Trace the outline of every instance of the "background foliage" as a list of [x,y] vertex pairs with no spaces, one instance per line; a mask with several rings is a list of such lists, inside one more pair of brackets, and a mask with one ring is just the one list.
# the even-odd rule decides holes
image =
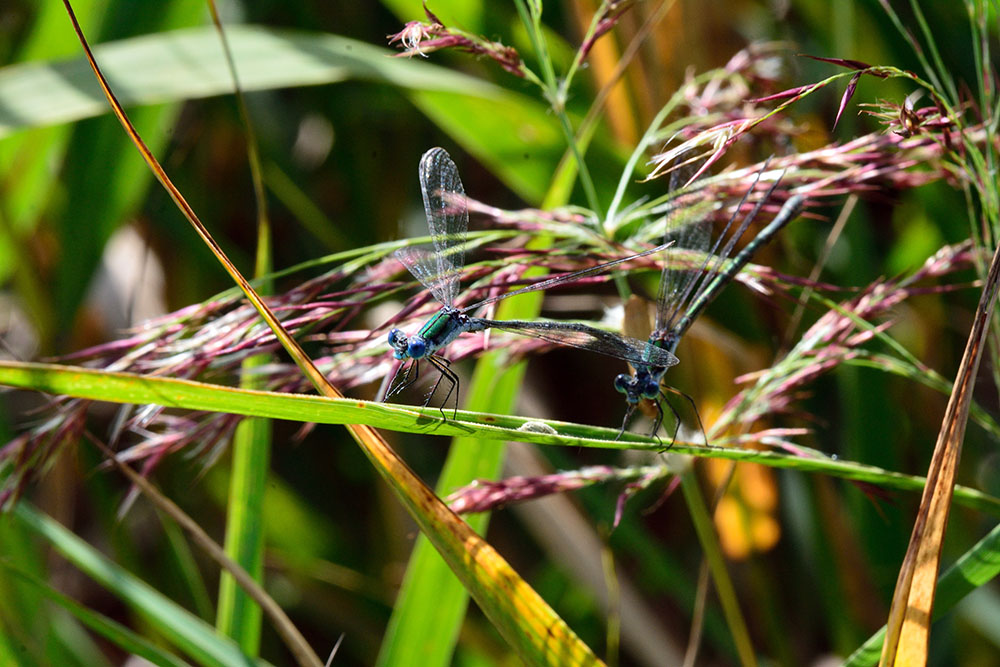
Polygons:
[[[542,207],[565,150],[565,139],[537,89],[486,59],[445,51],[388,70],[384,37],[424,17],[418,2],[387,0],[381,3],[234,3],[223,6],[260,148],[273,225],[273,265],[281,269],[331,253],[425,233],[415,166],[425,149],[441,144],[455,157],[470,196],[500,208]],[[61,4],[48,0],[0,7],[0,62],[72,64],[0,73],[26,77],[20,94],[0,101],[0,314],[4,319],[5,355],[22,360],[49,358],[109,340],[141,318],[200,302],[231,287],[226,277],[146,171],[114,118],[86,110],[90,78]],[[820,474],[741,466],[714,520],[755,653],[784,665],[849,655],[883,624],[919,496],[905,491],[878,492]],[[622,522],[612,530],[619,487],[610,484],[496,513],[487,537],[599,656],[629,664],[674,664],[683,656],[693,627],[700,633],[701,659],[709,664],[738,663],[741,654],[714,593],[697,606],[703,548],[680,490],[660,501],[661,485],[628,502]],[[49,551],[31,509],[0,521],[0,648],[17,664],[98,664],[122,662],[123,650],[97,637],[23,577],[32,576],[152,641],[151,652],[171,643],[197,662],[232,662],[235,656],[200,648],[201,620],[213,624],[218,569],[187,545],[176,527],[140,501],[116,518],[128,484],[98,465],[101,453],[83,442],[63,450],[27,495],[33,504],[190,614],[191,631],[179,638],[165,619],[187,618],[163,606],[152,620]],[[373,664],[382,644],[417,529],[340,428],[275,421],[263,521],[268,589],[322,655],[344,634],[338,664]],[[93,44],[150,34],[146,50],[120,52],[112,84],[123,97],[145,103],[130,113],[145,138],[225,250],[250,275],[256,250],[256,218],[242,126],[232,97],[216,97],[228,81],[204,4],[191,0],[144,4],[96,0],[73,3]],[[672,3],[608,104],[586,157],[600,202],[607,206],[630,151],[686,74],[720,67],[749,42],[786,40],[788,51],[920,70],[920,64],[876,2]],[[800,443],[840,458],[909,474],[924,474],[947,397],[911,379],[866,367],[842,365],[810,387],[794,417],[771,426],[812,426]],[[966,198],[954,182],[938,181],[914,190],[868,192],[853,211],[819,274],[826,284],[861,289],[880,277],[910,274],[942,245],[969,237]],[[737,389],[734,377],[766,367],[794,338],[786,335],[796,305],[733,286],[687,336],[669,382],[694,397],[705,424],[711,424]],[[561,349],[530,360],[523,380],[510,379],[510,413],[607,426],[618,424],[623,406],[609,383],[621,364]],[[929,368],[953,376],[979,292],[970,289],[912,297],[890,313],[894,338]],[[843,87],[830,86],[796,106],[790,144],[802,152],[879,129],[873,119],[855,115],[856,102],[902,101],[913,89],[900,81],[862,78],[847,111],[833,129]],[[213,467],[186,451],[158,462],[154,481],[221,542],[230,469],[227,449]],[[941,664],[987,664],[1000,646],[996,588],[983,585],[935,626],[931,657]],[[845,201],[829,199],[754,260],[790,275],[809,276]],[[429,7],[444,23],[516,47],[534,68],[532,46],[512,3],[440,1]],[[655,3],[639,3],[594,50],[568,96],[568,116],[579,120]],[[962,5],[935,3],[924,8],[947,67],[957,81],[978,80]],[[511,447],[507,471],[520,474],[637,462],[628,451]],[[494,664],[511,661],[506,644],[473,605],[460,625],[453,657],[447,638],[433,648],[445,663]],[[561,72],[570,61],[596,2],[547,3],[544,18],[553,61]],[[997,495],[995,440],[972,426],[966,443],[959,482]],[[430,484],[438,479],[449,447],[444,437],[389,432],[404,459]],[[955,508],[945,546],[946,565],[962,554],[996,524],[983,510]],[[615,290],[604,286],[547,298],[546,315],[569,318],[615,304]],[[5,393],[0,432],[5,442],[32,424],[44,400],[30,393]],[[839,72],[830,64],[788,56],[778,77],[786,87],[805,85]],[[272,45],[244,24],[300,31],[314,60]],[[696,464],[707,497],[730,473],[727,462],[716,458]],[[265,622],[260,655],[278,665],[292,660]],[[115,408],[94,407],[88,428],[101,437],[114,432]],[[368,327],[382,325],[404,302],[400,294],[363,314]],[[720,166],[759,160],[750,140],[729,151]],[[975,398],[995,415],[996,385],[984,380]],[[430,617],[438,603],[432,585],[415,612]],[[586,206],[588,196],[577,182],[566,201]],[[355,388],[352,395],[370,399],[378,387],[375,381]],[[181,45],[171,30],[204,26]],[[812,306],[799,333],[821,313]],[[634,190],[655,195],[662,182]],[[996,375],[988,358],[982,376]],[[276,285],[289,290],[300,277]]]

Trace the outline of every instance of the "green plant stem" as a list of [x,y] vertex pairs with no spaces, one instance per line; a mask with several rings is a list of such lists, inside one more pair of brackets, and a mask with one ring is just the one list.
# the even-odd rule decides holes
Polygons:
[[734,587],[730,578],[716,533],[715,528],[693,469],[689,469],[680,475],[682,490],[705,556],[728,625],[742,665],[749,667],[755,666],[757,662],[745,620],[740,609]]
[[[241,421],[234,436],[231,474],[224,548],[227,556],[240,565],[259,584],[263,579],[264,545],[264,501],[272,447],[271,423],[268,419],[255,418]],[[234,86],[235,98],[244,133],[257,213],[257,245],[255,258],[254,279],[263,279],[257,291],[264,295],[273,294],[273,282],[264,278],[272,273],[272,236],[258,142],[242,91],[231,49],[214,0],[207,0]],[[216,622],[220,631],[236,640],[243,651],[252,656],[258,656],[263,613],[260,607],[238,584],[229,572],[223,571],[220,578],[219,604]],[[256,369],[270,363],[272,356],[265,353],[248,358],[242,363],[240,386],[251,389],[260,388],[263,381],[254,374]]]
[[[262,582],[264,553],[264,503],[271,449],[271,423],[270,419],[252,418],[241,421],[234,437],[224,550],[227,555],[243,567],[258,582]],[[218,629],[238,642],[242,650],[250,655],[256,655],[259,649],[262,614],[260,607],[240,588],[230,574],[223,572],[220,580],[218,612],[216,622]],[[245,374],[268,361],[267,355],[251,357],[242,365],[245,375],[241,386],[253,385],[252,376]]]
[[[643,155],[650,144],[656,140],[662,125],[670,113],[674,111],[683,99],[683,91],[681,90],[675,93],[660,110],[654,118],[630,156],[622,173],[612,201],[607,212],[605,219],[608,223],[614,220],[622,203],[627,186],[632,178],[639,160]],[[702,76],[696,78],[694,84],[701,83]]]
[[[0,385],[33,390],[85,399],[134,404],[156,404],[172,408],[209,411],[327,424],[360,424],[397,431],[452,436],[473,436],[480,439],[516,441],[552,446],[585,447],[622,450],[629,449],[662,450],[662,443],[656,439],[627,433],[616,439],[618,429],[556,421],[459,410],[455,419],[441,420],[437,410],[346,399],[331,399],[310,395],[253,391],[172,378],[154,377],[48,364],[0,361]],[[926,480],[918,476],[907,475],[844,459],[835,459],[820,455],[798,455],[733,447],[694,445],[677,441],[671,449],[672,453],[755,463],[807,473],[818,473],[898,490],[917,491],[924,487]],[[993,516],[1000,516],[1000,498],[958,484],[955,488],[955,502]],[[552,432],[546,433],[525,429],[526,424],[540,422],[551,426]]]
[[516,0],[515,4],[539,61],[542,71],[543,91],[559,121],[568,146],[572,151],[578,166],[580,180],[589,206],[595,213],[601,210],[595,187],[576,140],[575,133],[566,112],[565,104],[548,51],[546,42],[540,23],[540,8],[533,3],[528,3],[524,0]]

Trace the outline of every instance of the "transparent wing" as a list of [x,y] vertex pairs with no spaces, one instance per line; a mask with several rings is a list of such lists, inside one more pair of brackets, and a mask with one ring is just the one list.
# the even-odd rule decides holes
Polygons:
[[[668,215],[665,223],[668,230],[664,237],[664,241],[675,241],[670,256],[670,261],[664,263],[656,301],[656,312],[654,324],[654,332],[665,332],[671,328],[682,312],[686,295],[690,294],[699,275],[697,260],[704,258],[710,243],[710,221],[704,218],[692,221],[682,220],[680,215]],[[678,220],[681,224],[672,226],[673,220]]]
[[436,298],[447,306],[453,306],[458,290],[459,279],[465,260],[465,245],[468,222],[468,213],[464,189],[456,166],[446,151],[441,148],[432,148],[423,155],[419,165],[419,177],[429,229],[433,242],[434,251],[404,252],[405,259],[396,254],[419,281],[430,289]]
[[652,345],[647,342],[613,333],[578,323],[552,322],[538,322],[515,320],[480,320],[488,327],[506,330],[552,342],[558,344],[596,352],[627,361],[632,364],[665,368],[678,364],[678,358],[668,351]]
[[710,243],[711,227],[709,220],[700,220],[671,231],[669,216],[667,220],[668,231],[665,237],[677,236],[677,247],[692,251],[692,257],[701,257],[701,265],[672,269],[664,267],[657,299],[657,313],[655,331],[661,334],[671,330],[679,337],[703,308],[708,304],[749,259],[759,242],[752,242],[749,252],[741,252],[738,256],[743,262],[732,262],[726,267],[726,260],[780,180],[780,176],[749,213],[739,223],[733,233],[729,233],[739,216],[740,211],[768,167],[769,158],[741,199],[734,212],[713,243]]
[[403,247],[395,251],[394,255],[421,284],[440,302],[449,306],[453,305],[455,295],[453,281],[449,276],[442,274],[439,270],[439,265],[434,246],[428,245]]
[[728,263],[727,260],[735,245],[769,199],[785,174],[783,170],[726,241],[724,246],[719,250],[719,246],[732,226],[741,208],[755,188],[770,162],[768,158],[752,185],[744,195],[733,214],[713,246],[703,268],[696,288],[690,298],[686,298],[686,307],[682,317],[674,323],[674,331],[677,336],[681,335],[700,313],[750,260],[756,250],[770,240],[777,231],[793,217],[787,217],[782,221],[776,220],[762,230],[752,239]]
[[[673,241],[673,249],[670,255],[670,261],[664,263],[657,294],[654,332],[663,334],[670,328],[682,309],[684,294],[689,292],[698,275],[693,266],[688,266],[688,258],[703,257],[708,248],[710,240],[710,222],[705,218],[691,219],[678,198],[676,205],[665,216],[664,242]],[[679,196],[705,161],[696,157],[687,159],[694,151],[690,151],[677,157],[679,165],[671,172],[668,191],[675,196]]]

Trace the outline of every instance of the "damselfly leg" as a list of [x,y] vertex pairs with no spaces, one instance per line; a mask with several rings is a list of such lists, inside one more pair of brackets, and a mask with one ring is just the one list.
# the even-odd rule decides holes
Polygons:
[[405,364],[398,369],[390,383],[390,387],[383,400],[387,400],[415,383],[419,378],[419,360],[413,359],[409,364]]
[[[450,369],[450,361],[442,356],[436,355],[432,355],[426,358],[439,372],[439,376],[433,387],[426,397],[424,404],[425,408],[427,406],[443,380],[449,381],[449,388],[439,408],[443,419],[447,419],[444,408],[452,395],[460,386],[460,381],[456,373]],[[453,418],[457,418],[458,394],[455,395]]]

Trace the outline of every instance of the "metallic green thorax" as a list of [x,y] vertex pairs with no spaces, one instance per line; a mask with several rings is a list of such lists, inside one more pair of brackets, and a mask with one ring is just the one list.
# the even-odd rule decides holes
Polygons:
[[425,340],[434,348],[447,344],[439,341],[449,336],[447,335],[457,328],[454,318],[454,313],[446,309],[441,309],[421,328],[417,334]]

